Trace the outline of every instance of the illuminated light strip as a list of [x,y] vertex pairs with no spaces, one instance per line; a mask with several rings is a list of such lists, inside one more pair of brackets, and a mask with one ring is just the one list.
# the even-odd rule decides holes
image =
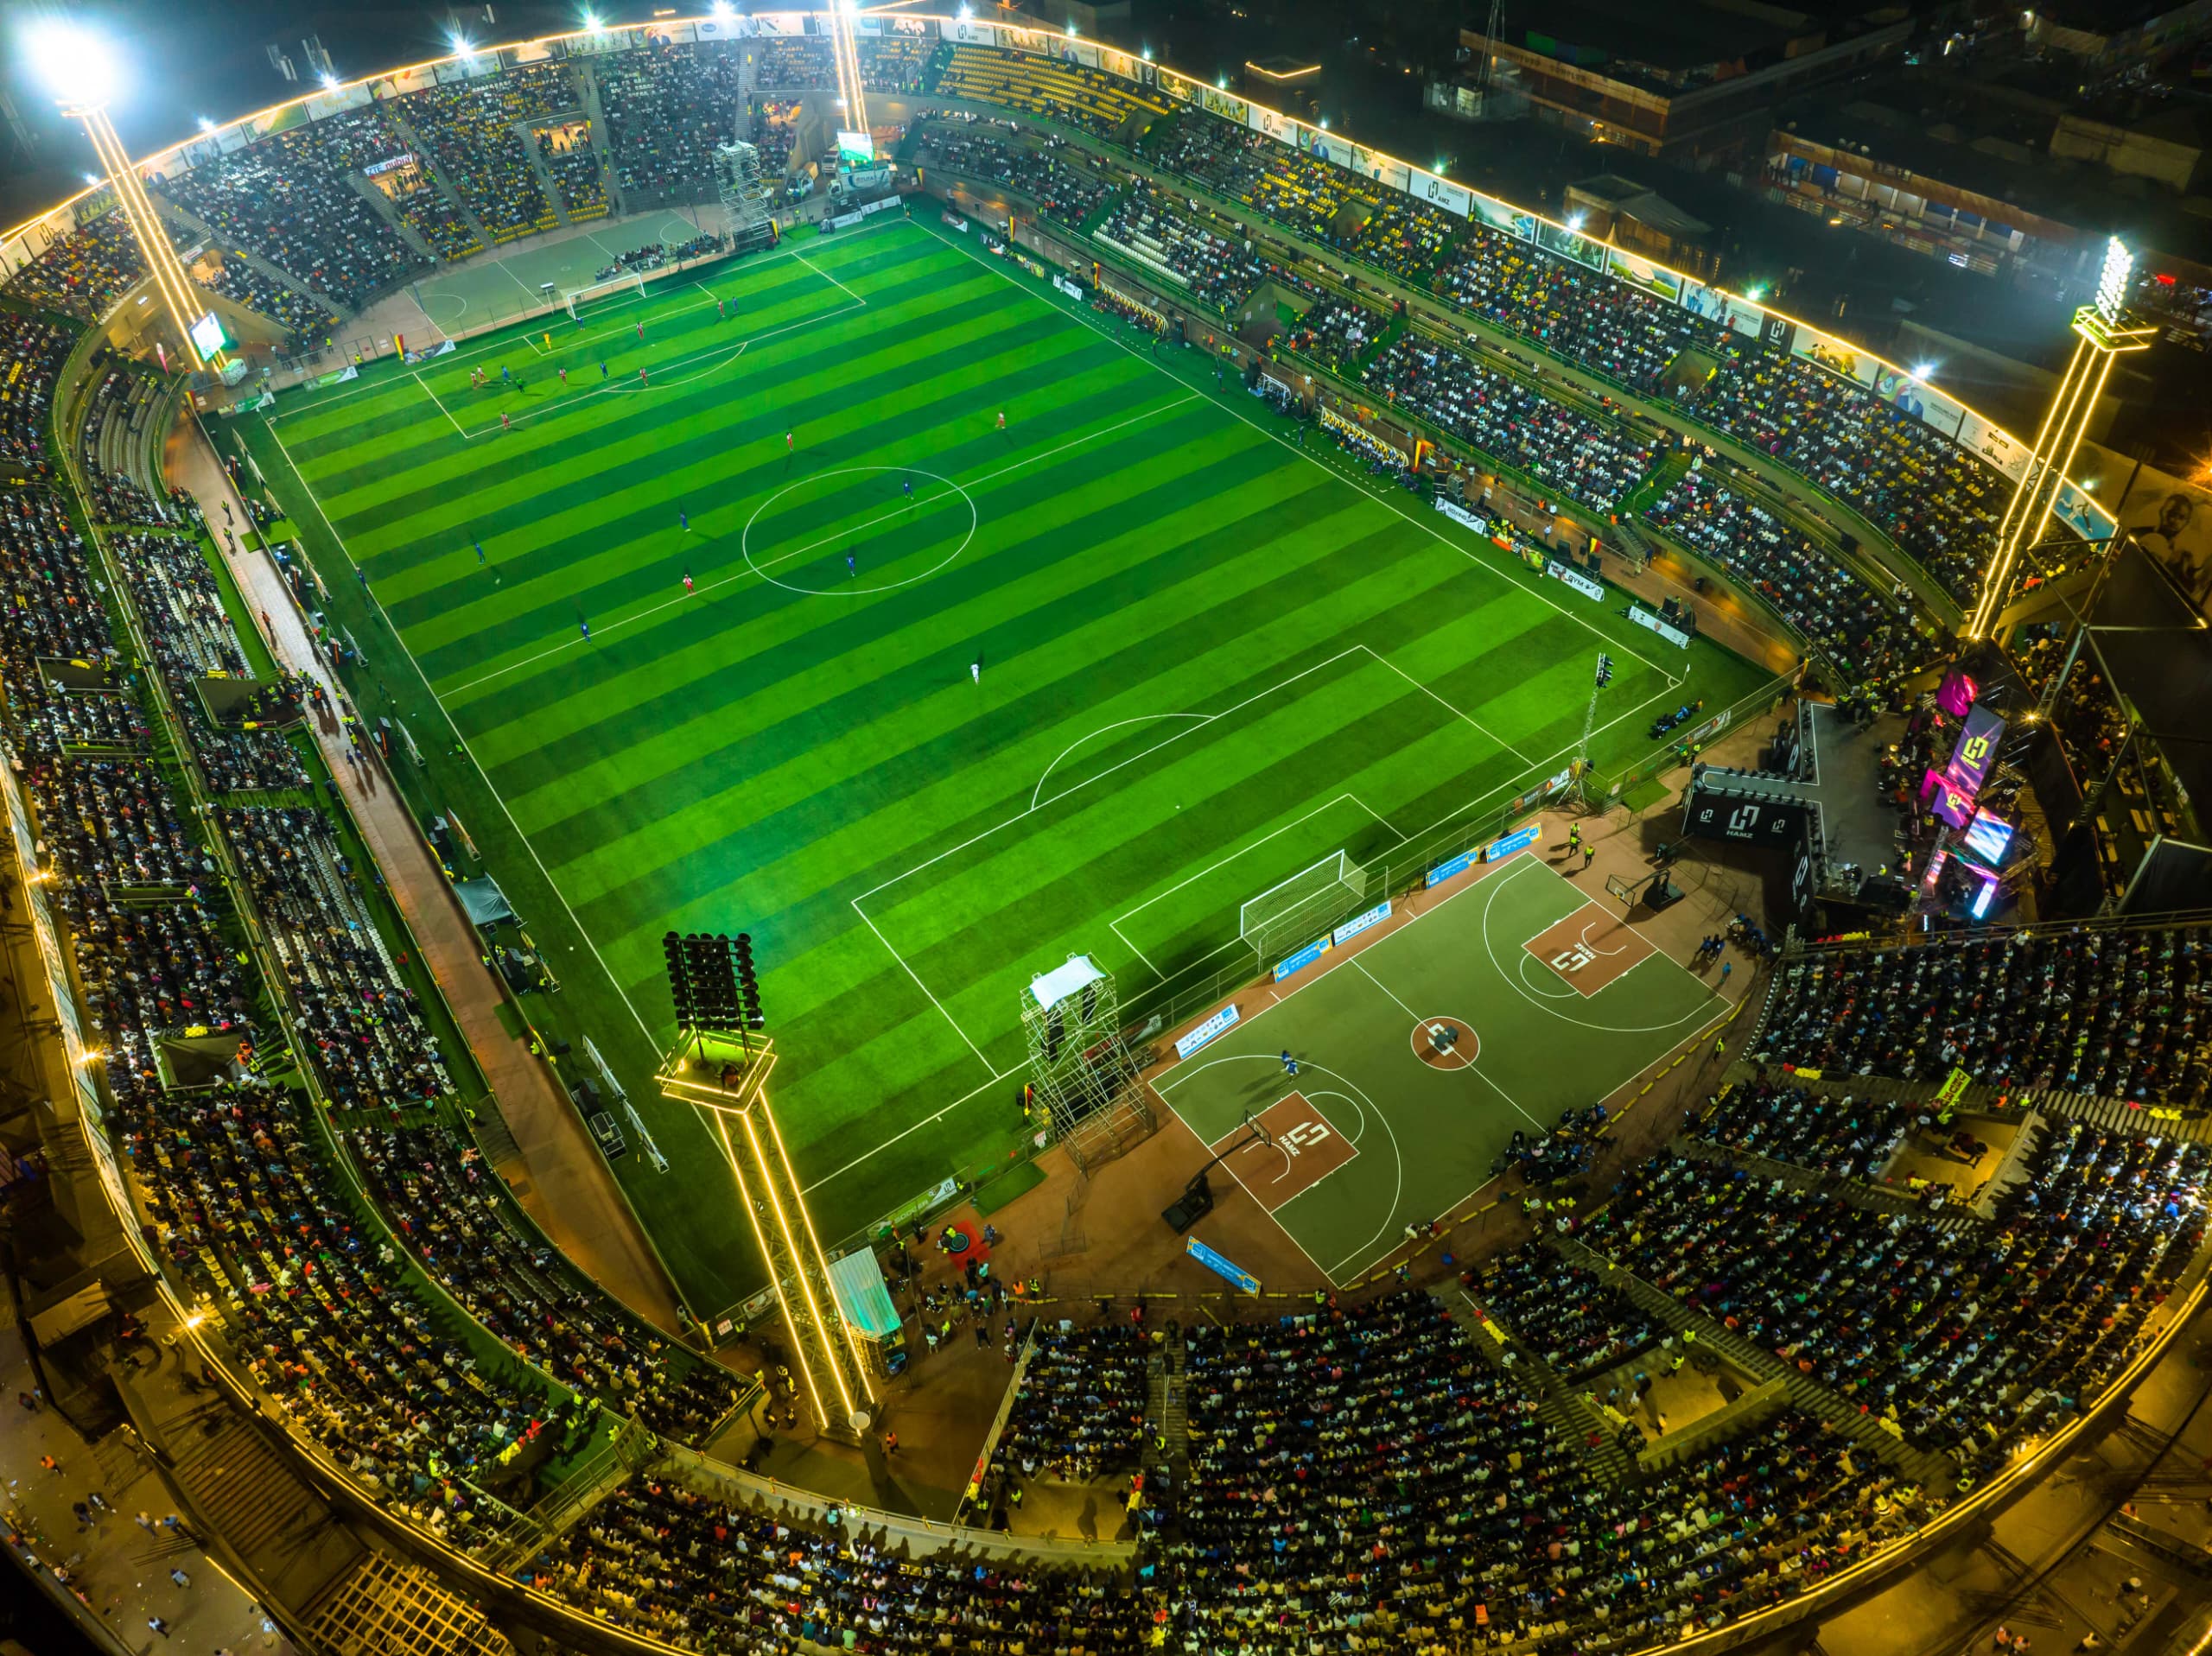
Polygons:
[[[839,1312],[838,1323],[855,1362],[855,1374],[864,1397],[872,1403],[875,1399],[868,1385],[867,1366],[856,1336],[849,1320]],[[779,1159],[795,1192],[800,1189],[778,1124],[764,1094],[760,1101],[760,1108],[768,1123]],[[794,1198],[817,1258],[822,1260],[826,1276],[827,1260],[802,1192]]]
[[[798,1242],[772,1179],[765,1177],[768,1161],[752,1124],[752,1111],[746,1112],[740,1118],[748,1140],[764,1171],[764,1184],[791,1254],[798,1260],[796,1274],[819,1336],[826,1342],[829,1336]],[[841,1366],[832,1362],[833,1375],[847,1412],[846,1419],[835,1424],[849,1428],[855,1408]],[[825,1414],[820,1416],[825,1425],[831,1424]],[[760,1107],[766,1108],[764,1098]]]
[[2033,498],[2041,492],[2050,473],[2050,448],[2079,406],[2081,389],[2088,383],[2094,345],[2084,337],[2078,344],[2050,405],[2024,472],[2013,493],[1999,527],[1997,541],[1967,631],[1969,638],[1984,636],[2001,607],[2023,543],[2023,529],[2034,515]]
[[869,130],[864,85],[858,63],[856,47],[848,0],[839,0],[838,7],[830,12],[833,53],[837,60],[841,81],[850,76],[847,105],[848,130],[861,133]]
[[[721,1139],[763,1259],[770,1272],[771,1285],[779,1303],[783,1303],[795,1326],[796,1322],[784,1292],[772,1248],[755,1212],[739,1160],[728,1138],[726,1116],[716,1113],[716,1130]],[[806,1359],[804,1339],[794,1339],[792,1348],[814,1402],[817,1421],[826,1421],[827,1414],[810,1363]]]
[[129,225],[181,340],[183,355],[195,369],[206,365],[189,333],[194,316],[188,289],[161,224],[144,193],[129,158],[103,107],[94,106],[73,111],[81,119],[116,195],[118,207]]

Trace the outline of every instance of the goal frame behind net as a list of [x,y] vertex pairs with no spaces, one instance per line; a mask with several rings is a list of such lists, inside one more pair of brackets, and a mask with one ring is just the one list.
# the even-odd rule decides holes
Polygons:
[[625,289],[631,290],[641,300],[646,295],[643,273],[627,270],[622,276],[565,291],[563,296],[564,308],[571,323],[579,320],[579,302],[588,304],[595,298]]
[[1261,965],[1309,942],[1365,903],[1368,873],[1341,848],[1239,905],[1239,939],[1253,949]]

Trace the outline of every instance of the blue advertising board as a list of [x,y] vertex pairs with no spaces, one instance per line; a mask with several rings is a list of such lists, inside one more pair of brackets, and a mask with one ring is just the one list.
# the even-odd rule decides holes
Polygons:
[[1380,904],[1337,927],[1330,938],[1332,944],[1340,945],[1356,935],[1389,916],[1392,910],[1391,902],[1387,898]]
[[1324,936],[1306,944],[1275,965],[1272,974],[1274,981],[1281,982],[1317,960],[1332,948],[1331,938]]
[[1433,887],[1472,866],[1478,860],[1478,852],[1473,848],[1457,855],[1430,869],[1425,877],[1425,886]]
[[1179,1058],[1187,1057],[1236,1024],[1239,1016],[1238,1007],[1233,1003],[1225,1006],[1177,1041],[1176,1049]]
[[1541,823],[1533,822],[1484,847],[1483,851],[1484,860],[1494,862],[1536,843],[1541,829]]
[[1233,1263],[1194,1237],[1186,1238],[1186,1250],[1189,1256],[1230,1282],[1242,1291],[1256,1295],[1260,1291],[1260,1281],[1254,1274]]

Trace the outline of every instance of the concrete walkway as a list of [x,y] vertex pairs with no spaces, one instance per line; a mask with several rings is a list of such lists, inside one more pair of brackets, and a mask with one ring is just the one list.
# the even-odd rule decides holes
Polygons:
[[[529,1215],[572,1262],[637,1313],[671,1336],[677,1331],[675,1291],[577,1114],[549,1069],[509,1034],[497,1016],[502,993],[483,963],[476,934],[404,801],[372,747],[366,765],[349,764],[343,730],[334,721],[315,729],[321,750],[519,1150],[498,1169]],[[230,570],[278,664],[321,682],[336,706],[349,706],[345,691],[315,649],[290,593],[264,547],[232,558]],[[225,525],[225,504],[241,526],[251,520],[204,434],[188,414],[169,435],[165,453],[165,475],[194,496],[211,526]]]

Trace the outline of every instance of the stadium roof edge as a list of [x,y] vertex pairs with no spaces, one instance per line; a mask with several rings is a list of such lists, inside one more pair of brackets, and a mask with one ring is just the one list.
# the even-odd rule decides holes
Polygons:
[[[581,28],[493,46],[477,47],[378,71],[329,87],[324,86],[236,117],[208,132],[199,132],[133,162],[142,170],[169,159],[192,143],[208,142],[233,129],[333,93],[467,58],[477,59],[591,36],[647,35],[702,23],[723,22],[709,14],[679,17],[658,17],[642,22]],[[45,219],[107,187],[104,181],[75,193],[46,212],[0,232],[0,245],[26,233]],[[910,13],[894,4],[863,7],[848,15],[861,16],[893,16],[901,20],[945,25],[974,22],[934,13]],[[1746,295],[1735,295],[1765,314],[1827,338],[1827,330]],[[1409,174],[1451,183],[1448,175],[1363,145],[1358,148],[1378,160],[1405,168]],[[1319,135],[1327,129],[1272,109],[1239,94],[1236,100],[1262,110],[1287,125]],[[1153,69],[1202,92],[1213,90],[1211,84],[1155,61]],[[1573,237],[1581,232],[1546,214],[1509,202],[1513,210]],[[1853,340],[1853,349],[1892,372],[1914,378],[1905,367]],[[2091,511],[2109,520],[2112,532],[2117,532],[2117,519],[2076,483],[2077,494]],[[1638,253],[1637,259],[1687,282],[1702,281]],[[2006,428],[1974,409],[1976,416],[2020,448],[2029,447]],[[811,16],[835,16],[827,7],[799,9],[794,15]],[[1094,48],[1113,51],[1135,61],[1135,54],[1091,41],[1084,41]],[[1452,187],[1474,194],[1472,186],[1455,184]],[[1033,34],[1050,32],[1023,29],[1016,33]],[[986,22],[992,29],[1014,26]],[[1972,407],[1954,397],[1962,407]]]

